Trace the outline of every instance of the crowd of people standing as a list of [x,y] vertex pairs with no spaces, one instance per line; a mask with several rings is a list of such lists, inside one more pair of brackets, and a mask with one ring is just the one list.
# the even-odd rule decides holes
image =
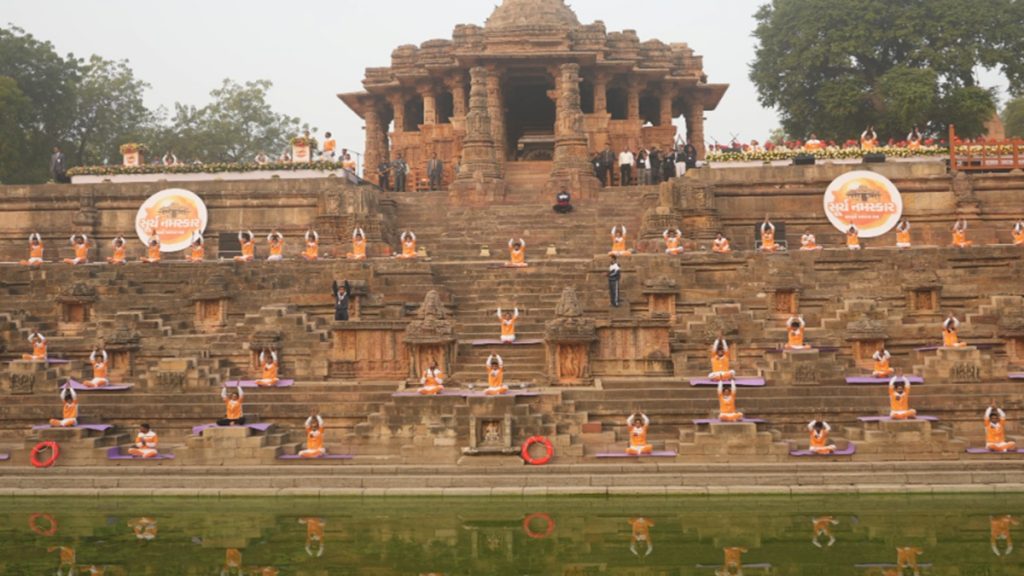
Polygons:
[[661,151],[657,146],[641,147],[635,151],[629,148],[625,148],[617,153],[612,149],[611,144],[606,143],[604,149],[593,156],[592,161],[595,176],[606,186],[617,184],[621,186],[634,185],[648,185],[663,182],[675,177],[682,176],[688,170],[696,168],[698,164],[698,153],[695,147],[689,143],[678,145],[667,151]]

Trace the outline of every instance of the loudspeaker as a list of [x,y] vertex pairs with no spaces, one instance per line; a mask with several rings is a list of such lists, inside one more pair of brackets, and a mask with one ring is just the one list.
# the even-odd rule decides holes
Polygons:
[[886,163],[886,155],[882,153],[871,153],[863,156],[862,161],[864,164],[873,163]]
[[816,158],[814,155],[806,154],[798,154],[793,160],[793,165],[801,166],[806,165],[816,165]]

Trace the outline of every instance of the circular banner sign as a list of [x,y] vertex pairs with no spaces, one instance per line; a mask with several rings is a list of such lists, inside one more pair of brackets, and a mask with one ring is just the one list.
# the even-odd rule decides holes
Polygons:
[[841,232],[847,232],[851,225],[857,228],[861,238],[872,238],[884,235],[897,225],[902,216],[903,206],[901,194],[893,183],[885,177],[877,173],[869,171],[853,171],[836,178],[828,187],[824,196],[824,208],[829,221]]
[[163,190],[149,197],[139,209],[136,218],[136,232],[141,241],[147,245],[154,235],[159,238],[162,252],[174,252],[186,249],[192,242],[196,233],[201,234],[206,228],[208,221],[207,208],[201,199],[191,191],[176,188]]

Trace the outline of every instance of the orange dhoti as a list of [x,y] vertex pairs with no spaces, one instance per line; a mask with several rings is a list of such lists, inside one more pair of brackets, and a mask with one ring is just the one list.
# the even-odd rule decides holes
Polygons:
[[439,394],[444,390],[443,381],[443,374],[441,370],[436,368],[429,368],[425,370],[421,380],[421,386],[418,391],[420,395],[435,395]]
[[630,444],[626,452],[631,455],[644,455],[652,453],[653,447],[647,442],[648,426],[649,425],[645,424],[641,426],[631,426],[630,431]]

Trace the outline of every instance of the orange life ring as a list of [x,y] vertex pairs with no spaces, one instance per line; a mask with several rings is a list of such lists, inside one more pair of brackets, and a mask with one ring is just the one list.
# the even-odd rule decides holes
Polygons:
[[[30,461],[34,467],[41,468],[47,468],[53,465],[56,461],[59,455],[59,447],[57,443],[53,441],[45,441],[39,443],[31,450],[30,457]],[[52,451],[50,457],[45,460],[40,460],[38,456],[40,452],[48,448]]]
[[[554,454],[554,449],[552,444],[548,438],[541,436],[533,436],[526,440],[522,447],[521,454],[522,459],[527,463],[531,465],[545,465],[550,461]],[[539,443],[544,447],[546,452],[544,456],[540,458],[533,458],[529,452],[529,448],[533,445]]]
[[[58,523],[50,514],[44,513],[34,513],[29,518],[28,523],[31,530],[37,534],[43,536],[50,537],[56,534],[58,527]],[[49,527],[45,530],[40,527],[38,522],[41,518],[49,523]]]
[[[533,513],[526,516],[523,521],[523,530],[529,538],[536,539],[545,539],[552,535],[556,525],[549,515],[542,513]],[[542,520],[546,523],[543,533],[534,532],[531,528],[531,523],[535,520]]]

